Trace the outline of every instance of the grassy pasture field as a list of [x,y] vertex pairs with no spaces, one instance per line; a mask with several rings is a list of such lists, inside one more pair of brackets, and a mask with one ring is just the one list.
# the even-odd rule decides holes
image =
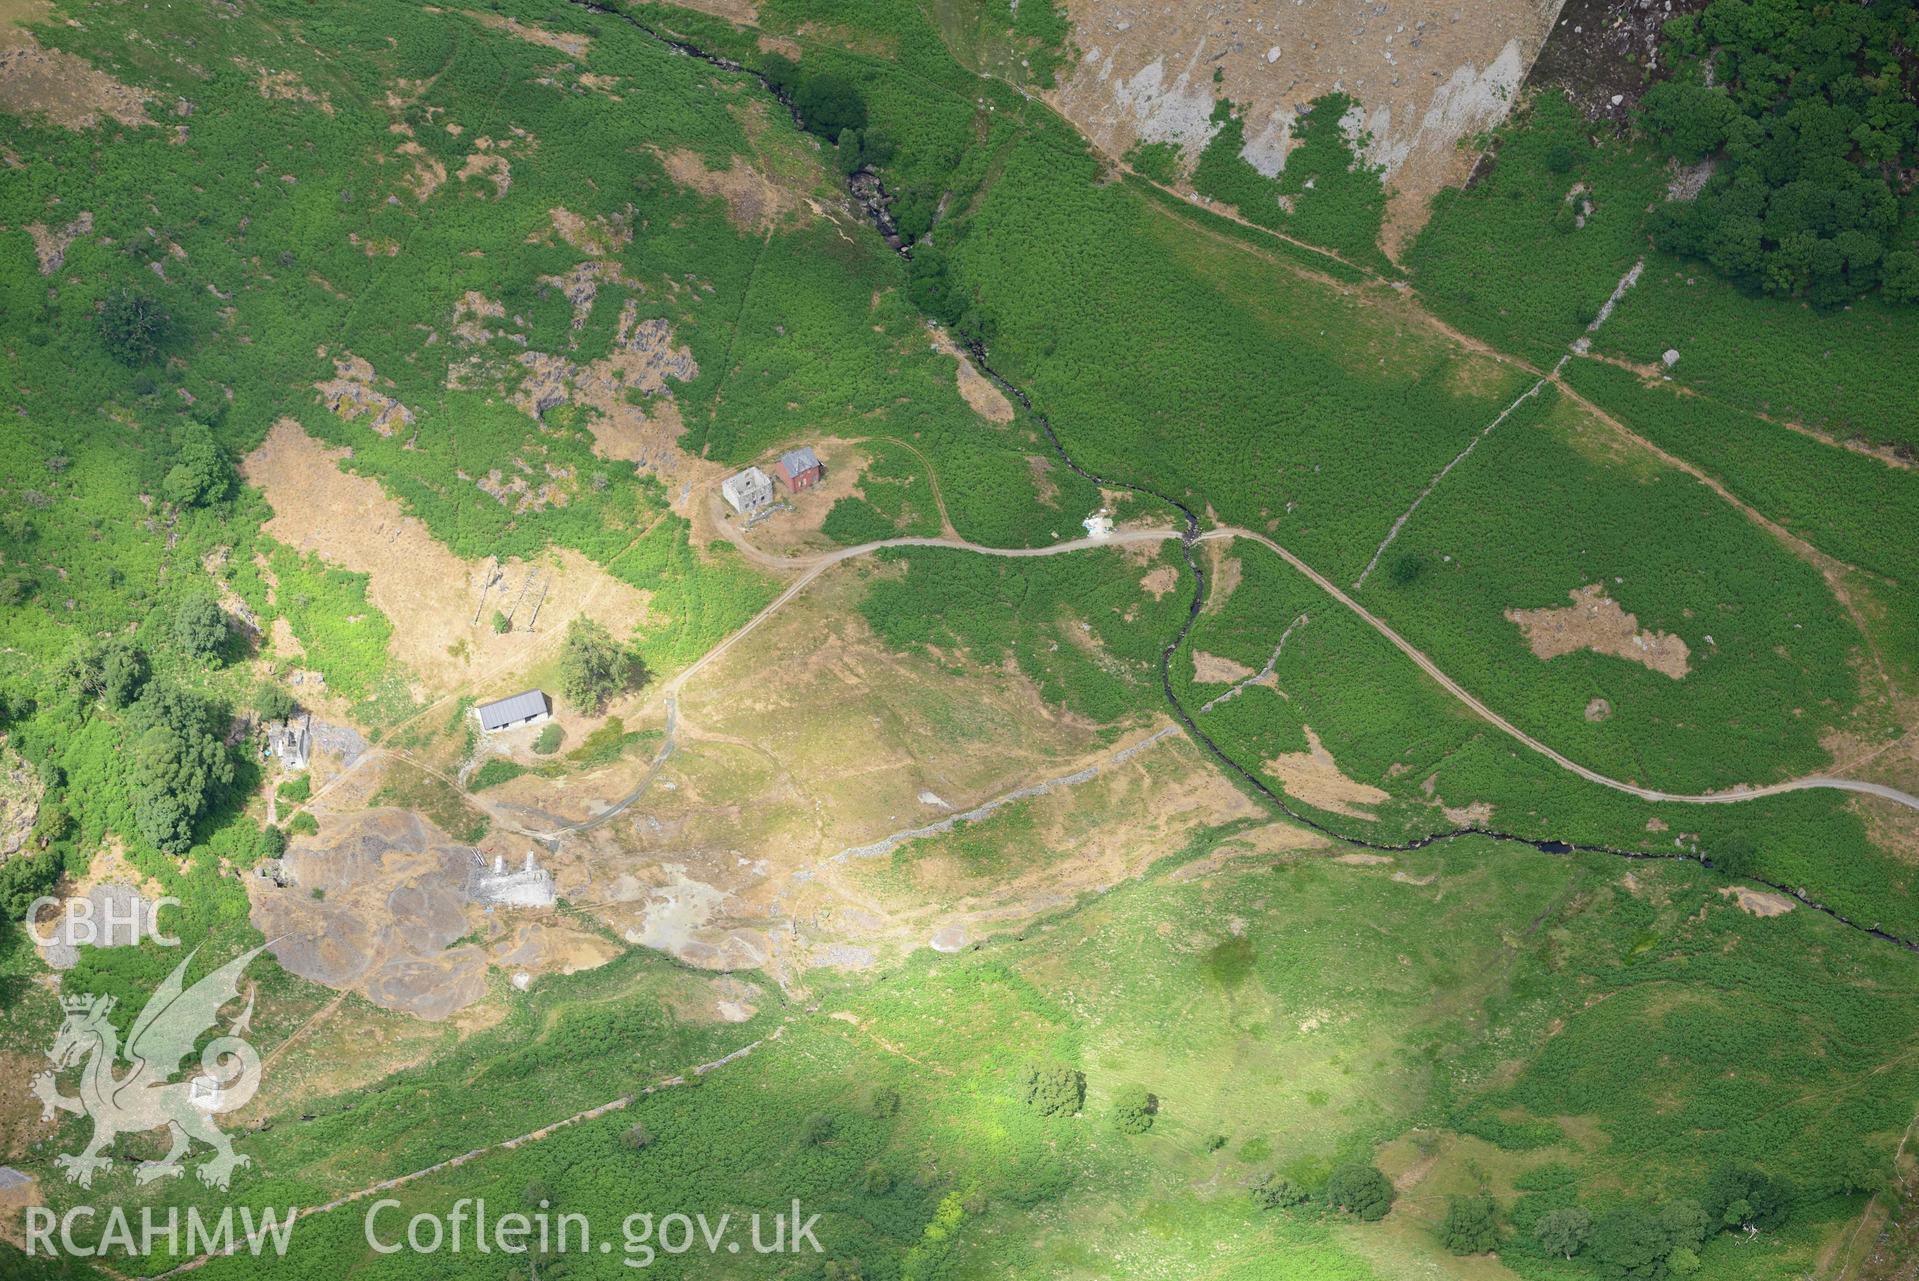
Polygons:
[[1622,277],[1646,249],[1643,232],[1644,210],[1663,190],[1665,176],[1654,160],[1617,144],[1595,145],[1590,125],[1560,93],[1541,90],[1501,131],[1476,180],[1466,188],[1442,191],[1433,201],[1431,219],[1408,252],[1407,265],[1424,303],[1445,319],[1541,366],[1550,366],[1592,323]]
[[1919,487],[1897,461],[1860,453],[1800,433],[1680,384],[1647,384],[1631,372],[1595,361],[1580,361],[1567,368],[1572,385],[1659,446],[1700,466],[1739,496],[1827,554],[1862,572],[1852,586],[1876,607],[1868,614],[1880,646],[1900,676],[1909,680],[1919,662],[1919,623],[1910,586],[1919,580],[1919,564],[1911,540],[1902,535],[1919,519]]
[[929,475],[918,459],[898,443],[876,441],[874,455],[860,476],[860,493],[837,500],[821,528],[828,538],[845,546],[899,536],[937,536],[942,530]]
[[[1418,493],[1420,469],[1438,470],[1518,389],[1505,371],[1491,370],[1363,297],[1293,273],[1288,262],[1271,262],[1242,241],[1199,234],[1127,185],[1099,185],[1097,161],[1045,135],[1014,146],[952,255],[998,321],[992,356],[1028,389],[1082,466],[1115,479],[1143,480],[1216,513],[1215,520],[1266,530],[1332,574],[1357,574],[1368,525],[1384,523]],[[1108,376],[1124,360],[1132,377]]]
[[1011,659],[1049,701],[1105,727],[1159,706],[1157,670],[1158,651],[1186,608],[1187,597],[1177,576],[1178,554],[1169,543],[1141,558],[1104,549],[1028,562],[988,558],[946,549],[887,549],[881,563],[904,563],[903,576],[875,578],[860,605],[870,626],[890,647],[964,651],[972,662],[994,666]]
[[1597,352],[1640,364],[1656,363],[1667,349],[1681,353],[1671,375],[1679,383],[1737,407],[1812,426],[1846,439],[1856,434],[1873,444],[1900,440],[1910,447],[1919,433],[1919,414],[1910,397],[1910,370],[1888,354],[1909,351],[1919,340],[1919,318],[1912,307],[1894,307],[1870,296],[1836,312],[1819,312],[1798,301],[1747,297],[1697,264],[1654,252],[1640,281],[1594,339]]
[[[765,600],[765,586],[728,552],[691,545],[655,450],[646,467],[603,454],[594,435],[619,413],[685,423],[684,451],[745,452],[804,431],[896,432],[940,459],[962,532],[991,541],[1038,538],[1025,439],[981,422],[955,392],[952,359],[928,348],[917,316],[899,297],[900,264],[870,237],[849,235],[813,143],[769,119],[738,78],[714,77],[626,32],[598,41],[563,31],[587,16],[541,14],[573,55],[567,84],[546,83],[556,47],[496,34],[475,20],[402,11],[369,42],[351,10],[328,15],[325,57],[293,37],[314,15],[268,8],[226,23],[181,4],[166,13],[221,71],[212,79],[102,25],[46,33],[159,94],[195,103],[189,124],[123,132],[112,176],[89,171],[93,137],[6,119],[8,146],[38,159],[6,193],[10,254],[34,261],[25,226],[87,210],[95,234],[73,238],[50,299],[31,271],[6,274],[25,398],[10,483],[42,496],[32,554],[74,575],[63,593],[32,578],[21,622],[42,660],[63,649],[61,623],[101,630],[128,595],[87,575],[104,571],[150,583],[182,553],[227,545],[236,589],[270,623],[246,539],[258,509],[237,498],[216,532],[210,511],[143,512],[133,495],[159,495],[177,422],[206,421],[227,457],[244,455],[276,415],[293,415],[317,439],[352,450],[347,466],[375,477],[459,556],[529,556],[552,543],[576,548],[655,596],[661,623],[646,637],[662,667],[689,660]],[[654,320],[685,346],[696,375],[592,406],[570,399],[535,419],[513,402],[524,352],[548,352],[588,371]],[[89,334],[94,303],[138,279],[173,315],[164,366],[129,372],[103,356]],[[735,204],[675,182],[660,157],[713,174],[735,164],[765,183],[766,222],[738,226]],[[376,662],[321,643],[348,698],[381,683]],[[335,360],[365,362],[338,416],[310,388],[341,375]],[[597,295],[585,309],[569,304],[559,282],[597,262]],[[239,69],[268,48],[284,78],[262,91]],[[219,177],[243,155],[262,176],[241,186]],[[629,98],[610,86],[640,80],[672,88]],[[44,500],[85,489],[84,506]],[[386,403],[400,416],[368,429]]]
[[[1634,450],[1549,387],[1486,439],[1410,519],[1387,554],[1391,566],[1370,578],[1359,597],[1495,708],[1578,760],[1611,775],[1675,792],[1699,792],[1815,771],[1826,760],[1820,739],[1861,700],[1863,645],[1818,573],[1692,478]],[[1656,669],[1635,642],[1621,656],[1585,648],[1545,660],[1535,656],[1508,610],[1572,608],[1571,593],[1596,585],[1637,621],[1637,635],[1677,636],[1689,652],[1682,668]],[[1611,707],[1602,721],[1586,712],[1595,697]],[[1398,570],[1409,564],[1412,581],[1400,587]],[[1687,530],[1684,540],[1669,536],[1675,523]]]
[[[406,1215],[472,1195],[517,1208],[534,1185],[608,1234],[632,1210],[671,1206],[742,1214],[801,1197],[827,1254],[870,1275],[978,1275],[1009,1266],[1047,1275],[1178,1272],[1205,1264],[1233,1276],[1393,1277],[1416,1256],[1451,1190],[1485,1179],[1502,1211],[1504,1268],[1524,1277],[1587,1275],[1531,1253],[1524,1230],[1550,1207],[1686,1194],[1718,1158],[1754,1162],[1803,1186],[1802,1226],[1746,1244],[1716,1237],[1703,1250],[1705,1277],[1792,1277],[1860,1198],[1827,1192],[1852,1145],[1889,1149],[1909,1119],[1911,1031],[1900,1014],[1913,960],[1802,911],[1763,919],[1738,910],[1696,868],[1639,868],[1627,879],[1616,862],[1506,853],[1477,843],[1368,866],[1243,853],[1204,877],[1181,877],[1178,860],[1145,883],[957,957],[920,953],[879,982],[816,991],[814,1011],[763,1012],[752,1025],[661,1033],[645,1012],[678,977],[633,955],[606,971],[543,983],[508,1023],[474,1038],[442,1067],[410,1070],[250,1138],[245,1203],[284,1204],[464,1149],[574,1108],[574,1085],[528,1110],[514,1092],[556,1082],[534,1065],[565,1053],[577,1061],[580,1102],[698,1060],[724,1042],[759,1046],[704,1080],[396,1190]],[[1247,1187],[1274,1170],[1309,1181],[1350,1157],[1377,1158],[1403,1180],[1398,1203],[1383,1225],[1348,1225],[1310,1211],[1256,1210]],[[387,1278],[431,1275],[417,1256],[374,1257],[357,1206],[300,1225],[288,1264]],[[1019,1077],[1029,1062],[1074,1064],[1087,1078],[1082,1115],[1047,1119],[1020,1103]],[[1143,1137],[1114,1131],[1107,1115],[1121,1086],[1139,1082],[1160,1098],[1158,1118]],[[387,1133],[393,1101],[425,1089],[462,1127]],[[659,1256],[667,1275],[765,1275],[755,1261]],[[571,1276],[623,1275],[618,1254],[568,1259]],[[241,1257],[208,1264],[214,1278],[274,1274]],[[1237,836],[1198,841],[1185,856],[1234,852]],[[637,1120],[651,1141],[636,1152],[621,1137]],[[642,1037],[604,1035],[615,1011]]]
[[[1758,850],[1757,873],[1779,884],[1803,887],[1816,899],[1860,923],[1877,923],[1908,938],[1919,922],[1906,864],[1898,851],[1881,847],[1869,835],[1871,817],[1891,818],[1892,808],[1827,792],[1792,793],[1734,805],[1651,803],[1587,784],[1477,719],[1435,683],[1419,675],[1401,653],[1261,548],[1235,543],[1226,555],[1237,561],[1231,593],[1216,594],[1173,663],[1176,693],[1201,728],[1231,759],[1253,770],[1303,812],[1342,835],[1391,844],[1467,826],[1489,827],[1538,840],[1573,840],[1657,855],[1697,855],[1744,843]],[[1273,680],[1224,697],[1237,681],[1195,679],[1196,653],[1236,665],[1242,682],[1273,664]],[[1309,728],[1338,774],[1306,766]],[[1556,729],[1544,729],[1547,741],[1560,742]],[[1539,662],[1522,647],[1525,663]]]
[[[896,215],[928,187],[946,206],[936,258],[996,365],[1030,394],[1082,466],[1115,479],[1141,481],[1213,508],[1219,520],[1267,529],[1343,573],[1367,519],[1389,518],[1465,441],[1524,386],[1517,375],[1466,354],[1396,313],[1392,305],[1339,288],[1351,269],[1174,203],[1150,187],[1118,177],[1051,111],[957,65],[920,12],[875,4],[830,5],[836,34],[830,39],[805,5],[765,5],[755,29],[794,43],[818,66],[860,80],[872,124],[898,141],[898,158],[886,171]],[[684,11],[664,10],[666,26],[753,61],[752,41]]]
[[1394,269],[1378,246],[1387,198],[1378,173],[1355,155],[1343,118],[1356,104],[1347,96],[1335,93],[1314,101],[1297,123],[1296,143],[1279,175],[1270,178],[1258,172],[1242,155],[1246,144],[1242,119],[1232,102],[1223,100],[1215,107],[1214,120],[1220,127],[1207,144],[1191,177],[1194,190],[1234,206],[1239,215],[1258,225],[1337,250],[1350,259],[1390,275]]

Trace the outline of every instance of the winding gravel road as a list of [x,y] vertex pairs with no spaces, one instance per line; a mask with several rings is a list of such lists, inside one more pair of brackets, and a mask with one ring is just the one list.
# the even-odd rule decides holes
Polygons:
[[[1197,535],[1195,542],[1247,539],[1271,551],[1400,650],[1439,685],[1486,722],[1562,768],[1590,782],[1646,801],[1691,804],[1731,804],[1803,790],[1836,790],[1875,796],[1919,812],[1919,796],[1880,783],[1818,774],[1759,786],[1742,785],[1704,794],[1672,793],[1611,778],[1572,759],[1513,724],[1444,672],[1432,659],[1299,556],[1264,534],[1238,527],[1219,527]],[[871,542],[811,556],[781,558],[754,548],[737,528],[726,525],[727,536],[751,561],[770,568],[803,571],[785,590],[742,627],[669,681],[665,689],[671,709],[685,683],[743,639],[833,565],[893,547],[939,547],[1009,558],[1049,556],[1102,547],[1158,542],[1182,537],[1176,529],[1118,530],[1102,538],[1085,537],[1034,548],[992,548],[957,538],[907,537]]]
[[1817,775],[1754,787],[1742,785],[1719,792],[1700,794],[1674,794],[1614,779],[1572,760],[1511,723],[1447,675],[1431,659],[1338,586],[1286,548],[1262,534],[1239,528],[1220,528],[1200,534],[1197,541],[1243,538],[1269,549],[1390,642],[1446,690],[1484,720],[1532,750],[1587,781],[1649,801],[1700,804],[1734,803],[1795,791],[1822,789],[1839,790],[1877,796],[1919,811],[1919,796],[1874,782]]

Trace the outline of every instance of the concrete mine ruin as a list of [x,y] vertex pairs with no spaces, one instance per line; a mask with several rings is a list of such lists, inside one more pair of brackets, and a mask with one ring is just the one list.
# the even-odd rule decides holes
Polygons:
[[535,854],[530,851],[526,854],[524,864],[519,870],[508,871],[504,855],[497,855],[489,870],[476,850],[474,854],[474,872],[468,882],[467,895],[473,901],[487,906],[544,908],[553,906],[556,900],[555,881],[552,872],[537,866]]

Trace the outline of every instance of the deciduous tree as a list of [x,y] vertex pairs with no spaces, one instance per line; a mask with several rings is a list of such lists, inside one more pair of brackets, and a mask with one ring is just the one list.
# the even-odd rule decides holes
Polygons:
[[202,660],[217,658],[226,643],[227,631],[225,614],[212,598],[194,596],[181,601],[175,611],[172,630],[173,639],[188,655]]
[[638,655],[615,640],[602,624],[580,615],[570,625],[560,654],[560,683],[562,696],[579,711],[597,713],[613,695],[643,685],[647,676],[645,665]]
[[154,358],[160,345],[171,332],[171,316],[158,301],[142,290],[130,287],[113,290],[102,303],[97,320],[99,333],[104,347],[115,360],[130,367],[146,364]]
[[1023,1097],[1026,1104],[1043,1116],[1064,1116],[1077,1114],[1084,1102],[1085,1080],[1083,1073],[1063,1064],[1029,1066],[1023,1081],[1024,1088]]
[[1327,1185],[1327,1201],[1331,1208],[1369,1222],[1383,1218],[1391,1208],[1396,1195],[1392,1185],[1378,1169],[1370,1165],[1354,1163],[1342,1166],[1333,1171]]
[[1534,1239],[1544,1251],[1570,1260],[1586,1247],[1591,1235],[1593,1223],[1590,1213],[1582,1207],[1572,1206],[1549,1211],[1538,1220],[1534,1228]]
[[1159,1105],[1158,1099],[1143,1086],[1129,1085],[1121,1088],[1115,1099],[1113,1111],[1114,1126],[1123,1134],[1143,1134],[1152,1127]]
[[1448,1209],[1439,1232],[1440,1243],[1450,1252],[1456,1255],[1484,1254],[1497,1248],[1499,1237],[1495,1206],[1490,1196],[1482,1194],[1449,1197]]

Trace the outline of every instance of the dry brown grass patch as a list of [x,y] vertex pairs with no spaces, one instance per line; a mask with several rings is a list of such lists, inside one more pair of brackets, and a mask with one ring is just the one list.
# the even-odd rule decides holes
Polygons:
[[26,229],[33,241],[41,275],[50,276],[58,272],[64,264],[66,250],[78,239],[92,232],[94,219],[91,211],[81,211],[74,219],[56,229],[40,223],[27,224]]
[[[553,233],[573,247],[596,258],[606,258],[616,255],[631,242],[631,230],[624,218],[594,217],[588,220],[561,206],[555,206],[549,210]],[[550,243],[545,233],[535,232],[528,240]]]
[[1193,679],[1197,683],[1231,683],[1243,680],[1254,675],[1254,670],[1234,660],[1195,650],[1192,655],[1194,671]]
[[574,551],[556,550],[541,570],[547,585],[536,632],[523,630],[533,602],[528,599],[515,615],[515,630],[503,635],[493,633],[491,612],[509,607],[532,568],[515,560],[496,567],[458,558],[372,479],[342,470],[346,451],[326,449],[291,419],[281,419],[241,467],[246,481],[262,489],[275,514],[264,526],[266,534],[300,551],[316,553],[328,562],[369,576],[368,597],[393,622],[392,654],[436,689],[450,689],[485,672],[514,670],[531,663],[546,638],[562,631],[573,617],[587,612],[621,636],[646,619],[648,594],[626,585]]
[[1683,678],[1689,669],[1689,650],[1682,638],[1668,633],[1639,631],[1637,618],[1606,596],[1603,584],[1592,584],[1567,593],[1574,603],[1570,607],[1506,610],[1505,617],[1519,626],[1536,656],[1544,661],[1583,649],[1627,659],[1677,680]]
[[574,60],[584,60],[588,54],[591,42],[590,37],[579,33],[554,31],[495,13],[468,10],[463,12],[465,16],[491,29],[505,32],[523,41],[562,52]]
[[1725,886],[1720,889],[1721,895],[1735,900],[1741,910],[1759,917],[1776,917],[1792,911],[1797,905],[1796,901],[1786,895],[1754,889],[1746,886]]
[[1390,794],[1383,789],[1346,777],[1311,727],[1304,727],[1308,751],[1281,754],[1263,763],[1262,769],[1279,781],[1287,793],[1302,802],[1326,811],[1369,821],[1378,817],[1367,808],[1391,800]]
[[797,193],[786,188],[741,156],[734,156],[727,169],[710,169],[699,155],[686,149],[654,150],[673,181],[702,194],[721,197],[728,203],[729,220],[745,231],[772,231],[800,214],[798,221],[805,221],[809,208]]
[[58,126],[71,130],[92,129],[103,116],[133,128],[153,124],[144,107],[152,96],[148,91],[123,84],[77,55],[43,47],[27,26],[47,21],[52,7],[46,0],[0,0],[0,110],[22,117],[43,116]]
[[232,58],[233,63],[254,79],[256,88],[262,98],[269,101],[292,101],[313,105],[329,117],[335,114],[335,109],[326,93],[311,90],[296,71],[275,69],[245,58]]

